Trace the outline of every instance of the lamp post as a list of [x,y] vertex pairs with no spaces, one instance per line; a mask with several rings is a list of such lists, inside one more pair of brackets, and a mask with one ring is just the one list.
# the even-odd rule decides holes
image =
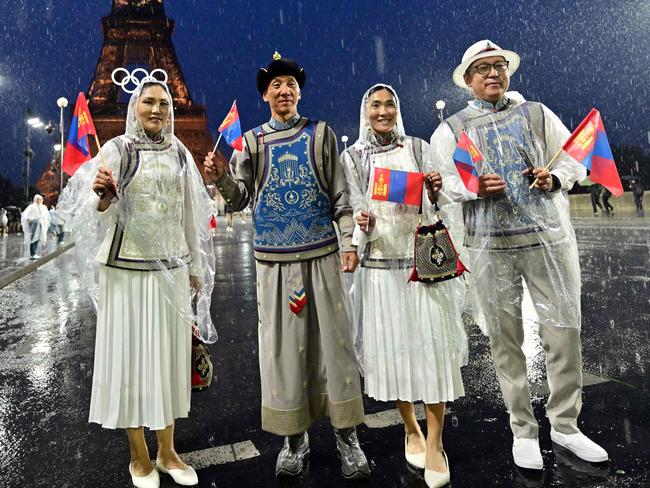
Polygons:
[[439,111],[438,116],[441,123],[444,119],[444,112],[443,112],[446,105],[445,101],[443,100],[438,100],[435,105],[437,110]]
[[[65,97],[61,97],[57,99],[57,105],[60,109],[60,119],[59,123],[60,139],[60,164],[59,169],[60,175],[59,198],[61,194],[63,189],[63,167],[62,169],[64,150],[64,131],[63,110],[68,106],[68,101]],[[57,200],[58,203],[58,197]]]
[[347,144],[348,140],[349,140],[347,135],[343,135],[341,138],[342,143],[343,141],[344,147],[346,150],[347,148]]
[[29,188],[31,164],[32,159],[34,155],[34,152],[31,147],[31,129],[43,127],[43,122],[37,117],[32,116],[31,112],[28,108],[27,116],[28,114],[27,123],[27,131],[26,144],[27,146],[24,155],[26,159],[26,170],[25,174],[26,178],[25,185],[25,199],[28,204],[29,201]]

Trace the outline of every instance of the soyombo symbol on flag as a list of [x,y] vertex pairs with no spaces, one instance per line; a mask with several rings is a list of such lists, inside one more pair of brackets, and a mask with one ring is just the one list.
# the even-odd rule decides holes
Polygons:
[[96,131],[88,108],[84,93],[80,92],[77,99],[66,146],[63,159],[62,168],[68,175],[72,176],[83,163],[91,159],[87,135],[95,135]]
[[394,170],[383,168],[375,167],[371,198],[375,200],[380,200],[419,206],[421,205],[423,185],[423,173]]
[[483,155],[466,133],[463,131],[460,137],[456,148],[452,156],[457,169],[462,180],[467,189],[473,193],[478,194],[479,182],[476,164],[484,159]]
[[623,193],[623,188],[608,141],[599,111],[593,108],[587,116],[575,130],[564,145],[562,149],[586,167],[590,172],[589,177],[593,182],[601,184],[617,197]]
[[240,121],[236,103],[236,101],[234,101],[230,110],[226,117],[221,124],[218,130],[223,136],[228,144],[235,149],[242,151],[243,149],[242,135]]

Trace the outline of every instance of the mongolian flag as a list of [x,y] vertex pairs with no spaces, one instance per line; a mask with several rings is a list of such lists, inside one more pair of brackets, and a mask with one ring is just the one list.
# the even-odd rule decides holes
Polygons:
[[608,141],[599,111],[594,108],[575,130],[563,146],[563,150],[586,167],[590,172],[589,177],[591,181],[601,184],[617,197],[623,193],[623,188]]
[[229,145],[235,149],[242,151],[243,149],[242,134],[239,116],[236,104],[236,101],[234,101],[230,110],[218,129]]
[[91,159],[87,135],[95,135],[96,131],[88,108],[84,93],[80,92],[78,96],[66,146],[63,159],[62,168],[68,175],[72,176],[83,163]]
[[418,206],[421,206],[423,185],[424,178],[422,173],[401,171],[375,167],[373,185],[371,199],[388,201]]
[[483,155],[466,133],[463,131],[460,137],[456,148],[453,154],[453,159],[460,176],[464,184],[469,191],[478,195],[479,182],[476,164],[484,159]]

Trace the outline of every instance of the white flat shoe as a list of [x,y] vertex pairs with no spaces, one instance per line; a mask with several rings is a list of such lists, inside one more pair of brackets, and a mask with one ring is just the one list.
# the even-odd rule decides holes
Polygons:
[[169,474],[173,479],[176,484],[184,486],[193,486],[198,484],[198,477],[194,469],[190,466],[186,464],[186,467],[183,469],[166,469],[158,457],[156,460],[156,466],[162,473]]
[[591,440],[581,432],[570,434],[563,434],[551,428],[551,440],[555,443],[569,450],[583,460],[591,462],[604,462],[609,459],[606,451],[600,446]]
[[444,486],[450,482],[450,473],[448,460],[445,452],[443,450],[443,454],[447,468],[446,472],[440,472],[432,470],[425,469],[424,476],[425,482],[428,488],[439,488]]
[[404,446],[404,450],[406,461],[412,466],[419,469],[425,469],[426,455],[426,451],[419,453],[409,453],[407,448],[408,442],[408,435],[405,435]]
[[146,476],[136,476],[133,471],[131,463],[129,465],[129,473],[130,473],[133,485],[137,488],[159,488],[160,482],[159,475],[155,468]]
[[538,438],[531,439],[529,438],[514,438],[512,449],[513,458],[516,465],[522,468],[528,469],[543,470],[543,461],[539,445]]

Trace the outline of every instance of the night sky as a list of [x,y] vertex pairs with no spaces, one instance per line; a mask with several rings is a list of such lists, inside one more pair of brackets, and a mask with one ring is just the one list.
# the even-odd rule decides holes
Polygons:
[[[269,63],[274,50],[301,62],[308,74],[299,113],[328,121],[339,136],[347,133],[352,143],[357,137],[360,98],[365,90],[377,81],[392,84],[400,97],[407,133],[427,140],[437,124],[435,103],[439,98],[447,101],[446,115],[462,109],[469,95],[452,84],[451,74],[468,46],[484,37],[520,54],[523,61],[510,86],[529,99],[542,101],[560,116],[572,131],[593,106],[600,109],[611,144],[633,144],[649,149],[650,116],[648,78],[650,67],[650,0],[515,1],[511,0],[472,2],[457,0],[427,1],[386,0],[372,1],[285,1],[281,2],[201,0],[166,0],[166,13],[177,22],[173,41],[194,102],[206,105],[213,134],[236,97],[244,130],[268,120],[268,110],[255,90],[256,69]],[[43,120],[58,120],[57,97],[68,97],[71,111],[78,90],[88,91],[102,43],[100,18],[110,12],[111,0],[3,0],[0,15],[0,95],[3,102],[0,124],[0,172],[20,185],[26,127],[23,117],[28,106]],[[33,184],[48,162],[53,141],[43,130],[31,134],[35,153],[32,175]]]

